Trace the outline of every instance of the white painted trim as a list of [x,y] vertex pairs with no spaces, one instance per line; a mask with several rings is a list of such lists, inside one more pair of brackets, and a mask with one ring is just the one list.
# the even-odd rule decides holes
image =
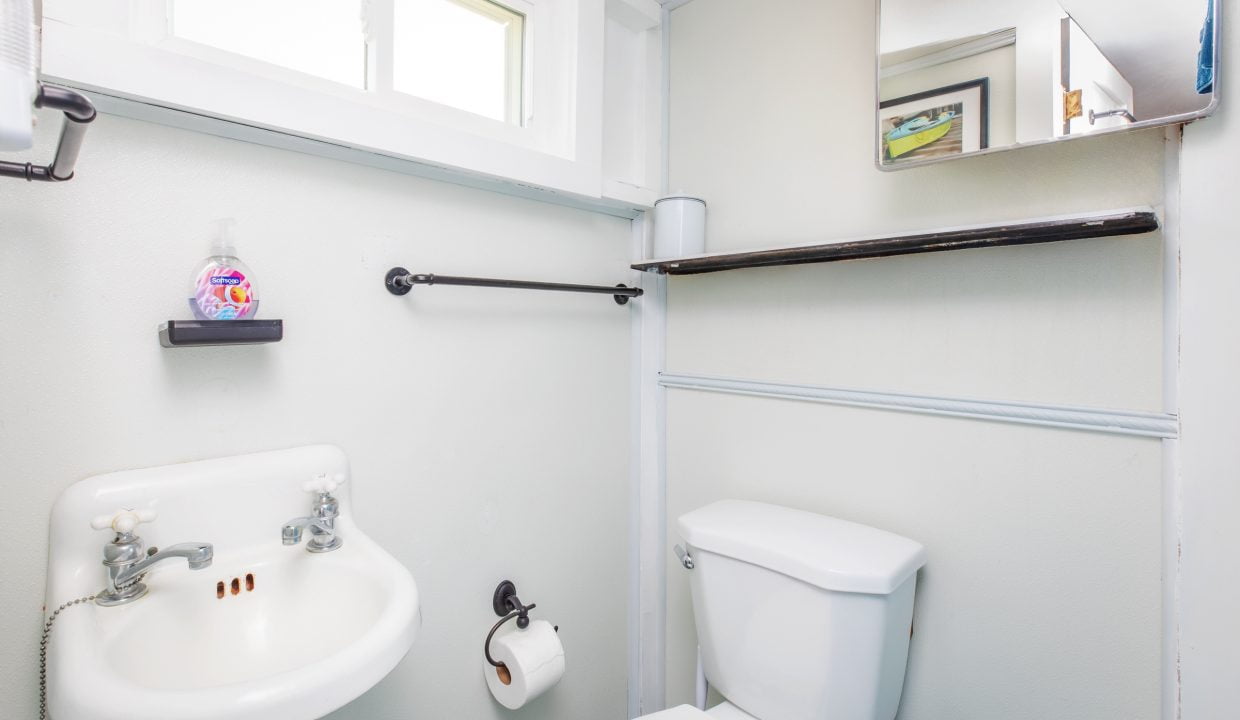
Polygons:
[[1180,251],[1181,229],[1180,157],[1182,126],[1170,126],[1165,130],[1164,175],[1164,204],[1159,210],[1163,247],[1163,405],[1165,412],[1178,413],[1179,399],[1180,303]]
[[[666,507],[666,391],[659,381],[666,362],[667,276],[638,272],[634,283],[646,290],[633,315],[633,390],[638,408],[634,488],[635,515],[629,526],[635,530],[629,576],[636,586],[630,588],[630,655],[628,691],[628,718],[635,718],[663,710],[666,703],[667,528]],[[668,149],[670,118],[670,42],[669,9],[665,4],[661,12],[659,167],[659,192],[666,195],[668,184]],[[640,246],[633,247],[633,255],[639,263],[648,254],[652,216],[644,212],[641,220],[634,220],[635,236],[640,225]]]
[[[1181,634],[1180,629],[1181,603],[1180,599],[1181,567],[1180,550],[1183,532],[1182,485],[1180,466],[1179,439],[1163,441],[1162,487],[1162,611],[1161,716],[1163,720],[1179,720]],[[1179,414],[1180,286],[1180,261],[1181,219],[1180,167],[1182,131],[1180,126],[1171,126],[1165,130],[1164,205],[1162,209],[1163,265],[1163,410],[1169,414]]]
[[639,651],[635,693],[629,698],[637,704],[630,708],[631,717],[649,714],[664,709],[666,677],[667,553],[666,492],[666,392],[658,380],[665,363],[666,333],[666,301],[667,281],[665,276],[640,273],[638,281],[645,290],[639,309],[641,326],[639,380],[641,437],[639,459],[639,588]]
[[1016,28],[1007,28],[972,39],[952,47],[929,53],[916,58],[880,69],[879,78],[886,78],[971,57],[1016,44]]
[[648,209],[658,198],[660,95],[660,82],[662,42],[660,6],[653,0],[606,0],[607,20],[604,76],[606,117],[603,124],[602,197]]
[[660,156],[660,183],[659,192],[660,196],[669,194],[670,174],[671,76],[671,12],[674,8],[665,4],[662,15],[661,26],[661,58],[660,79],[661,93],[660,126],[661,139]]
[[1180,622],[1181,606],[1180,589],[1182,576],[1180,554],[1183,524],[1179,439],[1163,439],[1162,444],[1162,547],[1161,566],[1162,570],[1161,647],[1160,678],[1161,699],[1160,716],[1163,720],[1180,720],[1180,655],[1181,639]]
[[[645,418],[643,407],[643,318],[639,307],[643,303],[630,303],[630,422],[628,541],[628,597],[626,609],[627,641],[627,718],[640,716],[640,689],[642,636],[640,623],[642,602],[642,546],[641,539],[643,430]],[[642,217],[631,222],[630,257],[641,257],[644,252],[646,237],[646,220]],[[640,286],[642,278],[636,277],[635,282]]]
[[1050,427],[1157,438],[1175,438],[1178,433],[1178,419],[1172,414],[1127,411],[1065,406],[1011,403],[833,388],[819,386],[776,383],[708,376],[662,373],[658,383],[664,387],[818,402],[838,405]]

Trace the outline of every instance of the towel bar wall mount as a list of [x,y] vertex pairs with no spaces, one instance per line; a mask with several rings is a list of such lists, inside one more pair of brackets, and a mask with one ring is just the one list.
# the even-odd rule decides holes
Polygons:
[[402,267],[394,267],[386,273],[384,284],[388,291],[395,295],[404,295],[410,292],[415,285],[448,285],[521,289],[600,294],[612,295],[618,305],[626,305],[630,298],[643,296],[643,289],[624,285],[608,286],[540,282],[427,274],[414,274]]
[[7,161],[0,161],[0,176],[36,181],[58,182],[72,179],[87,127],[98,115],[90,100],[80,93],[64,88],[40,84],[34,103],[35,107],[61,110],[65,117],[57,149],[51,163],[45,166]]

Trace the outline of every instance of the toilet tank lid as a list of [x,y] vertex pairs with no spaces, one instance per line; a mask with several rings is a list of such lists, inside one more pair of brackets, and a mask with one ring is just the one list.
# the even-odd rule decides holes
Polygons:
[[883,530],[801,510],[750,501],[722,500],[685,514],[678,519],[679,533],[691,547],[719,554],[770,569],[828,590],[873,594],[890,594],[926,563],[926,550],[920,543]]

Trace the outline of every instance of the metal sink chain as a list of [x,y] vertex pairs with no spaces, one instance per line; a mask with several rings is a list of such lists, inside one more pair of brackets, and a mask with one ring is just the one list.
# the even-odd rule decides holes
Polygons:
[[46,669],[48,644],[54,621],[61,612],[71,606],[94,600],[97,595],[91,595],[64,603],[49,616],[44,626],[40,643],[39,664],[39,720],[46,720],[47,714],[46,696],[47,692],[47,681]]

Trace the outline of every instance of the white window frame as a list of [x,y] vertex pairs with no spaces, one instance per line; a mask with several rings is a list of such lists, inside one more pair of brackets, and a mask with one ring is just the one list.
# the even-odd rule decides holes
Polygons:
[[[51,81],[124,99],[213,117],[447,169],[594,198],[601,197],[603,0],[504,0],[500,3],[526,15],[520,123],[504,122],[391,90],[390,60],[370,63],[372,92],[171,36],[167,0],[44,0],[42,75]],[[393,0],[369,0],[371,54],[392,53]]]

